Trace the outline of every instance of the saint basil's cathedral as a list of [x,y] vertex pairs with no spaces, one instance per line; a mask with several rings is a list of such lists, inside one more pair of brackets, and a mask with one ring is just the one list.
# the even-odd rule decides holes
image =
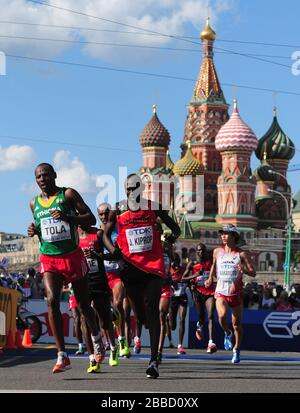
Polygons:
[[[193,184],[183,185],[185,176],[200,177],[205,187],[201,194],[203,212],[200,217],[197,212],[185,209],[184,203],[177,209],[171,196],[168,202],[171,207],[170,214],[177,218],[181,228],[182,234],[176,245],[176,250],[183,258],[187,258],[198,242],[205,243],[210,250],[221,244],[218,231],[225,223],[231,223],[237,226],[241,233],[243,248],[249,250],[259,271],[282,271],[285,252],[285,230],[287,223],[287,207],[285,197],[289,206],[291,201],[291,189],[286,178],[289,164],[295,153],[295,146],[279,125],[275,108],[272,124],[264,136],[259,139],[252,130],[243,120],[238,109],[238,102],[234,101],[232,115],[228,114],[229,106],[225,99],[214,64],[213,51],[216,34],[211,27],[208,19],[206,25],[200,36],[203,44],[203,60],[200,71],[188,109],[183,138],[181,159],[174,164],[169,155],[170,134],[158,117],[155,105],[153,116],[140,134],[140,143],[142,147],[143,165],[139,171],[145,184],[144,196],[153,200],[159,200],[170,193],[156,187],[155,178],[169,177],[177,177],[179,181],[179,195],[183,197],[192,195],[196,190]],[[260,161],[260,166],[252,173],[250,161],[253,152]]]

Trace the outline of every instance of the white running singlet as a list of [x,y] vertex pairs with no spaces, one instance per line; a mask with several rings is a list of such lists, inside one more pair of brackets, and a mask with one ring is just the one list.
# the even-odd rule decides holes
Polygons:
[[240,252],[236,251],[228,253],[225,252],[225,248],[219,255],[217,259],[217,266],[216,270],[217,276],[217,284],[215,292],[225,296],[230,296],[235,295],[241,292],[242,283],[236,283],[239,273],[238,266],[241,262],[240,257]]

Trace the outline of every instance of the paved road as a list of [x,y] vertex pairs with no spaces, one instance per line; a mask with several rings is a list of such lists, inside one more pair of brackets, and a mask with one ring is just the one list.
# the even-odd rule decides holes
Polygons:
[[121,392],[133,393],[138,392],[160,393],[183,392],[205,392],[274,393],[299,393],[300,383],[300,353],[270,353],[242,352],[243,359],[240,365],[232,365],[230,354],[224,351],[219,351],[211,356],[202,351],[196,350],[189,350],[186,356],[176,356],[176,350],[166,348],[164,360],[160,368],[160,377],[156,380],[146,379],[145,372],[148,361],[149,350],[144,348],[140,356],[135,355],[129,359],[121,359],[118,367],[109,367],[107,358],[102,366],[100,374],[89,375],[85,372],[89,362],[86,356],[76,356],[72,353],[76,348],[70,347],[72,369],[64,373],[53,375],[51,370],[55,361],[55,349],[45,345],[36,345],[30,349],[20,349],[16,351],[6,351],[0,355],[0,392],[79,392],[102,392],[106,393]]

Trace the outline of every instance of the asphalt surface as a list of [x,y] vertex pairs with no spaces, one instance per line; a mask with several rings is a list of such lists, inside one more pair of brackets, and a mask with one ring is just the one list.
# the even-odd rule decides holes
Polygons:
[[92,392],[111,393],[118,392],[133,393],[138,392],[159,394],[176,392],[219,393],[299,393],[300,377],[300,353],[274,353],[242,352],[242,362],[238,365],[231,365],[231,352],[220,351],[210,356],[203,350],[187,350],[186,356],[176,356],[176,349],[166,349],[163,361],[159,369],[160,377],[155,380],[146,378],[145,372],[149,358],[149,349],[142,349],[141,355],[134,355],[129,359],[121,359],[118,367],[110,367],[108,363],[108,355],[101,366],[101,374],[87,374],[88,360],[87,356],[76,356],[74,353],[77,348],[69,346],[68,350],[70,354],[72,369],[60,374],[52,375],[52,368],[56,360],[56,352],[54,348],[46,345],[35,345],[29,349],[6,350],[0,356],[0,392],[6,393],[17,392]]

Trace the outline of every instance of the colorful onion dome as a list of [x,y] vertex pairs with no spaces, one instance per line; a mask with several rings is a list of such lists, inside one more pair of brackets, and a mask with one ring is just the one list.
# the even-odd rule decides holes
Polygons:
[[189,140],[187,143],[188,147],[186,152],[183,158],[176,162],[173,169],[174,174],[180,176],[193,175],[191,176],[202,175],[204,174],[204,167],[194,156],[191,150],[191,145]]
[[258,182],[260,181],[265,182],[275,182],[276,180],[276,172],[272,166],[268,164],[267,160],[267,156],[266,152],[264,152],[264,156],[260,166],[255,170],[253,174]]
[[155,146],[168,148],[170,143],[170,135],[168,131],[160,121],[157,115],[156,110],[156,105],[153,105],[153,115],[151,119],[140,134],[140,143],[142,147],[151,147]]
[[253,152],[257,147],[258,141],[256,136],[252,129],[241,119],[237,106],[237,101],[235,98],[234,103],[234,109],[232,114],[230,118],[227,123],[222,126],[217,135],[215,139],[215,146],[217,150],[221,152],[226,151],[237,151],[235,150]]
[[290,160],[294,157],[295,153],[295,148],[294,144],[288,136],[284,133],[279,124],[277,118],[277,111],[274,107],[274,117],[271,126],[264,136],[259,140],[258,146],[256,152],[255,152],[258,159],[263,159],[264,150],[267,154],[267,159],[275,159]]
[[211,27],[209,23],[210,18],[208,16],[206,23],[206,25],[202,32],[200,33],[200,37],[202,41],[206,40],[211,41],[215,41],[216,37],[216,33],[214,31]]
[[166,168],[170,170],[173,170],[174,166],[174,164],[172,160],[171,159],[170,155],[169,150],[167,150],[166,157]]

